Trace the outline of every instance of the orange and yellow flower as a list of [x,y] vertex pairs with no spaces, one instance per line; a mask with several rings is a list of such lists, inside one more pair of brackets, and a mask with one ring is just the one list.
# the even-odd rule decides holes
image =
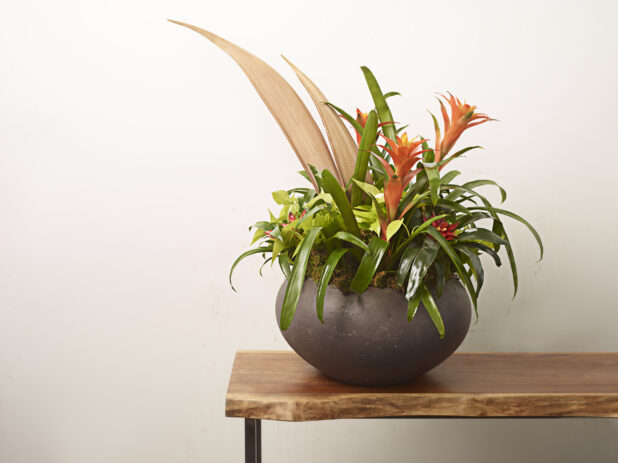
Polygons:
[[438,100],[440,104],[444,127],[444,138],[441,139],[441,135],[439,126],[435,120],[435,129],[436,133],[435,148],[435,163],[445,159],[447,155],[458,139],[465,130],[472,127],[494,119],[484,114],[475,112],[476,106],[472,106],[460,100],[449,93],[449,97],[439,94],[450,104],[451,113],[450,118],[444,104],[440,98]]
[[389,146],[380,145],[391,157],[395,166],[395,171],[387,161],[380,157],[376,156],[383,166],[388,176],[384,188],[384,196],[389,221],[395,220],[397,209],[399,205],[403,191],[415,176],[419,173],[421,169],[412,169],[421,158],[421,154],[425,151],[418,148],[427,140],[417,138],[409,139],[407,133],[403,133],[401,137],[397,136],[395,141],[383,135],[381,135],[388,143]]

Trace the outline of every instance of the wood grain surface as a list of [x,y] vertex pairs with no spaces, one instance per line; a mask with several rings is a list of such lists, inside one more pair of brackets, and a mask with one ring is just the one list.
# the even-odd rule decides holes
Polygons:
[[240,351],[236,355],[226,398],[226,416],[287,421],[305,421],[347,418],[422,416],[495,417],[546,417],[559,416],[618,417],[618,353],[456,353],[439,366],[418,379],[404,385],[385,387],[363,387],[347,385],[324,376],[291,351]]

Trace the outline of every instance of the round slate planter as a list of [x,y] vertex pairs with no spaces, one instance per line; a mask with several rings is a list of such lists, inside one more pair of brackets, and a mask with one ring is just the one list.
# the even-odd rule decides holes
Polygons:
[[[442,340],[421,302],[413,321],[407,322],[407,302],[402,294],[392,289],[370,287],[362,294],[345,294],[332,285],[327,288],[324,310],[324,325],[318,320],[315,304],[317,287],[313,280],[307,279],[304,283],[295,315],[290,327],[282,333],[289,345],[307,362],[329,377],[349,384],[369,386],[392,385],[410,381],[440,364],[454,352],[466,336],[471,322],[471,305],[467,292],[458,280],[452,278],[447,281],[441,299],[435,298],[445,326],[445,336]],[[287,284],[287,279],[278,292],[276,303],[276,316],[279,323],[283,298]]]

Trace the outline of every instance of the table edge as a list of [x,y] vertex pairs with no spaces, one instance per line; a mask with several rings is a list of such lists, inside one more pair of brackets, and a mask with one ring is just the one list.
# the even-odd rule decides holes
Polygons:
[[443,416],[488,418],[497,417],[581,417],[618,418],[618,392],[612,393],[445,393],[438,394],[414,393],[379,393],[362,395],[346,393],[322,394],[252,394],[228,393],[226,401],[226,416],[283,421],[314,421],[351,418],[412,417],[439,417]]

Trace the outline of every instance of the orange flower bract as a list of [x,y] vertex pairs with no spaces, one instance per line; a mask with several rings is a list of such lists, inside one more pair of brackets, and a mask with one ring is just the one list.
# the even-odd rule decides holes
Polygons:
[[440,98],[438,100],[440,104],[444,127],[444,137],[441,141],[440,129],[436,123],[435,158],[435,162],[439,162],[444,159],[461,135],[466,129],[494,119],[484,114],[475,112],[476,106],[472,106],[460,100],[449,93],[449,97],[439,94],[449,104],[451,111],[450,118],[444,104]]

